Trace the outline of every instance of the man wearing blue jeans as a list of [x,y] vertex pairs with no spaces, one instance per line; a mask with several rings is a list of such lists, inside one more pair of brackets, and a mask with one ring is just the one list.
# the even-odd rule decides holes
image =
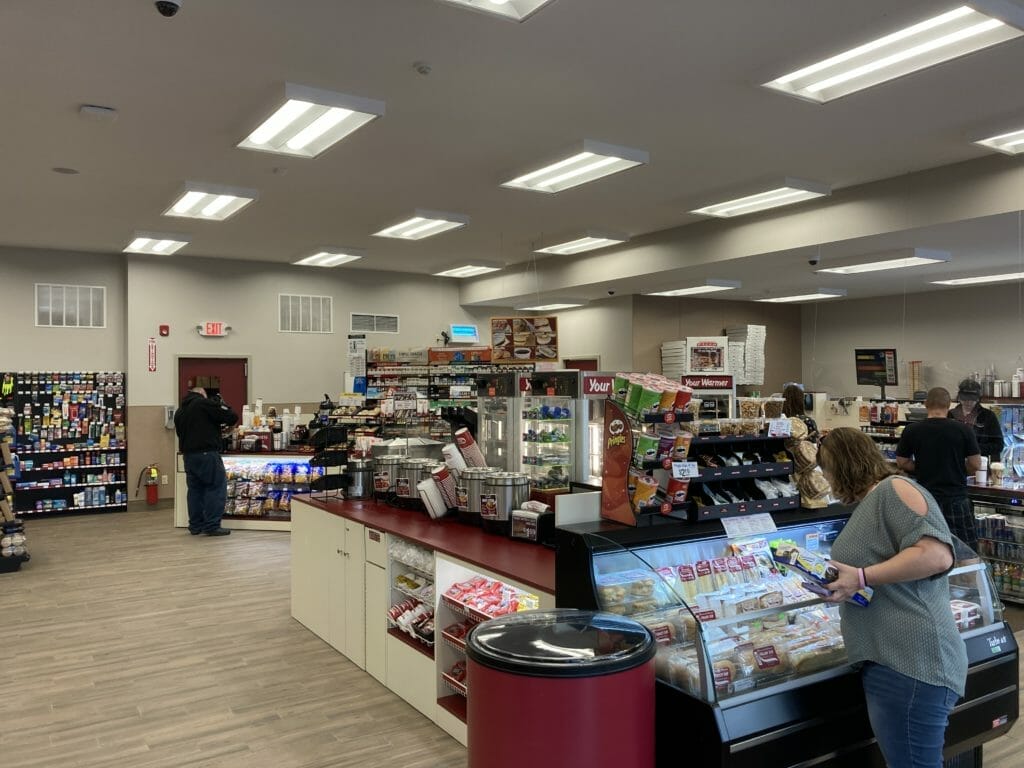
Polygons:
[[239,417],[219,396],[207,397],[205,389],[198,387],[192,389],[185,397],[174,418],[175,428],[179,441],[179,449],[183,455],[187,484],[187,503],[189,519],[189,530],[192,535],[224,536],[232,532],[220,525],[226,501],[226,475],[220,453],[222,445],[221,427],[235,425]]

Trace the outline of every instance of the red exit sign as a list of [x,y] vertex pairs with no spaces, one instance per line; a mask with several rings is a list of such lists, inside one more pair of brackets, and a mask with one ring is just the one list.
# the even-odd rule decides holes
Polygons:
[[199,328],[200,335],[210,337],[221,337],[226,336],[229,329],[223,322],[217,321],[205,321]]

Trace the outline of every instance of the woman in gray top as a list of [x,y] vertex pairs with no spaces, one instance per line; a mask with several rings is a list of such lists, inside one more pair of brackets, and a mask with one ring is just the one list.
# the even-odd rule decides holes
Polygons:
[[[830,552],[840,576],[827,586],[833,591],[830,601],[840,603],[843,636],[850,661],[860,665],[869,719],[888,766],[940,768],[947,717],[958,698],[963,695],[967,669],[966,650],[952,617],[947,573],[954,564],[952,536],[935,500],[925,490],[907,478],[894,476],[871,438],[858,429],[842,428],[830,432],[819,448],[818,460],[836,495],[845,502],[857,505]],[[874,588],[872,603],[866,608],[845,601],[865,585]]]

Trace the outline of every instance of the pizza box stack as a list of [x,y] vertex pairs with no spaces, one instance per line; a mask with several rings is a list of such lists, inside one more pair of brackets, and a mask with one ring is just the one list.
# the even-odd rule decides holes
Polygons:
[[726,332],[730,345],[730,357],[735,361],[732,355],[734,343],[743,344],[742,369],[734,363],[733,372],[737,379],[736,384],[763,385],[764,381],[766,326],[762,325],[746,325],[728,328]]
[[673,380],[680,381],[685,372],[687,343],[685,339],[664,342],[661,346],[662,366],[662,375]]

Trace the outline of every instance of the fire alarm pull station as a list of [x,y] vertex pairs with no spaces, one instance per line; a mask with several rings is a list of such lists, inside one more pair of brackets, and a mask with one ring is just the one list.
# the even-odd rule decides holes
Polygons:
[[161,324],[159,327],[159,335],[162,337],[168,337],[170,332],[169,325],[165,324]]

